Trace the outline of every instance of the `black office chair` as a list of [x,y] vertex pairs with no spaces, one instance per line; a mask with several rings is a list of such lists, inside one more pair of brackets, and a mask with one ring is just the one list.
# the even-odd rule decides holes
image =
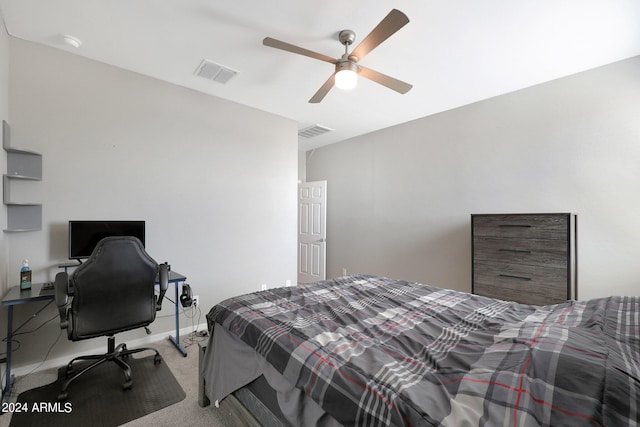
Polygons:
[[[58,400],[65,400],[68,395],[67,389],[72,382],[82,374],[107,361],[116,363],[124,372],[124,382],[123,387],[126,391],[132,387],[131,369],[126,361],[130,354],[148,350],[155,352],[154,364],[161,363],[161,358],[157,350],[150,348],[127,349],[124,343],[115,346],[114,334],[133,329],[147,326],[155,320],[157,310],[161,309],[162,301],[168,285],[168,264],[157,264],[146,252],[141,242],[136,237],[120,236],[104,238],[99,242],[89,259],[76,269],[70,278],[63,272],[57,274],[54,283],[56,303],[59,309],[61,324],[61,329],[67,329],[68,339],[74,341],[103,336],[108,336],[108,348],[107,353],[100,355],[81,356],[71,360],[67,366],[65,379]],[[80,360],[96,360],[76,373],[74,370],[74,363]],[[157,277],[160,283],[159,294],[156,298],[154,290]]]

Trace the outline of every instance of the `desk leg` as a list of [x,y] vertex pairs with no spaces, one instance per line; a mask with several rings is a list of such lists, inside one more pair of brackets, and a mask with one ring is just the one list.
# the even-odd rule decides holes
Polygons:
[[8,309],[7,330],[6,358],[6,365],[5,376],[6,376],[4,389],[2,395],[2,403],[9,402],[13,381],[11,374],[12,341],[12,335],[13,305],[10,305],[6,308]]
[[169,336],[169,339],[183,356],[184,357],[188,357],[185,349],[181,347],[180,343],[179,330],[180,329],[179,324],[179,289],[178,291],[179,286],[179,282],[175,282],[175,314],[176,330],[176,334],[175,339],[173,336]]

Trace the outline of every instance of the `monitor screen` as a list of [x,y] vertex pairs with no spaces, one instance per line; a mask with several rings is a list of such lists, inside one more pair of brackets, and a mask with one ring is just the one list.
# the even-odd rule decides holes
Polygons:
[[95,247],[102,238],[113,236],[132,236],[136,237],[145,245],[145,221],[77,221],[73,220],[69,221],[68,234],[68,249],[69,259],[81,259],[90,257]]

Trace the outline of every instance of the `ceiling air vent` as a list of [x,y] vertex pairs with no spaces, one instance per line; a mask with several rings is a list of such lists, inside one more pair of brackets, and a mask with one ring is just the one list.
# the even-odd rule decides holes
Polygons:
[[195,72],[196,75],[222,84],[225,84],[235,76],[238,72],[222,65],[218,64],[204,58],[198,67]]
[[333,129],[317,124],[312,126],[302,129],[298,131],[298,136],[304,138],[312,138],[323,134],[332,131]]

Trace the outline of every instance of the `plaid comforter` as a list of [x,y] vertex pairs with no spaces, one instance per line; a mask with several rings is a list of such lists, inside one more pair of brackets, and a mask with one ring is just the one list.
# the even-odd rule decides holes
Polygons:
[[214,307],[207,316],[209,321],[218,323],[252,347],[292,383],[301,389],[344,425],[386,426],[390,425],[515,426],[560,425],[628,426],[640,424],[640,297],[612,297],[540,307],[518,304],[420,284],[370,276],[351,276],[298,287],[279,288],[232,298]]

